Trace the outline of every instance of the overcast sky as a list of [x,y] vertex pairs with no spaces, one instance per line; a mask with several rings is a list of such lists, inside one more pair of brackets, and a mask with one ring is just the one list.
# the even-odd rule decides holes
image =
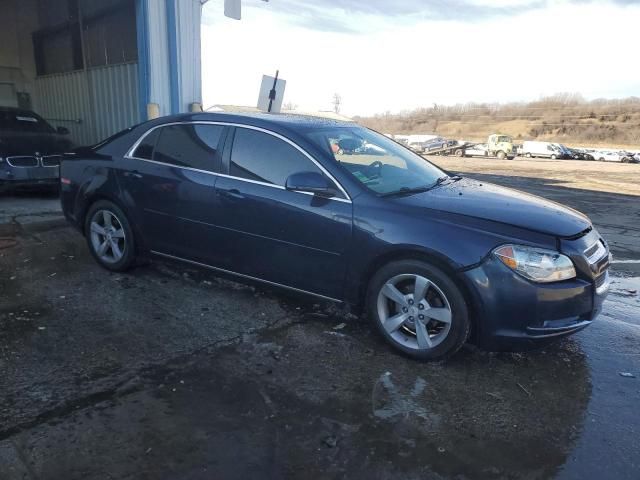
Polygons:
[[242,21],[223,17],[223,0],[210,0],[204,5],[202,32],[203,99],[205,107],[216,104],[256,105],[262,73],[273,74],[277,68],[287,84],[284,102],[292,102],[307,110],[328,110],[334,91],[342,96],[342,112],[348,115],[365,115],[389,111],[394,112],[426,106],[464,102],[501,102],[533,99],[560,92],[578,92],[589,98],[616,98],[640,94],[640,63],[637,51],[640,40],[640,0],[344,0],[340,1],[318,0],[243,0]]

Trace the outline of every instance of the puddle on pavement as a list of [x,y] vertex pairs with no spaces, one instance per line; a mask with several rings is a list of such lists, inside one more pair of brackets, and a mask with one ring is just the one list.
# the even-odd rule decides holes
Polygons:
[[[575,343],[568,341],[546,351],[519,355],[489,355],[467,348],[446,365],[422,364],[396,356],[365,325],[351,323],[340,329],[341,335],[325,335],[335,326],[333,321],[314,320],[246,337],[242,344],[221,349],[218,353],[189,359],[188,364],[147,374],[142,390],[115,400],[112,404],[78,414],[61,426],[45,426],[47,433],[33,431],[25,442],[42,453],[42,465],[64,458],[82,472],[108,471],[117,478],[131,472],[164,475],[168,472],[192,478],[339,478],[425,478],[437,475],[462,478],[551,477],[564,462],[583,424],[591,388],[584,356]],[[93,452],[84,459],[67,457],[60,450],[76,443]],[[111,446],[105,451],[102,441]]]

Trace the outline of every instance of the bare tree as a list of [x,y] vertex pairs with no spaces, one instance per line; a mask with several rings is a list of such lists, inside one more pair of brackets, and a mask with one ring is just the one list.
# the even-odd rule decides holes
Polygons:
[[340,112],[341,105],[342,101],[341,95],[340,94],[336,92],[333,96],[333,108],[335,113],[339,114]]

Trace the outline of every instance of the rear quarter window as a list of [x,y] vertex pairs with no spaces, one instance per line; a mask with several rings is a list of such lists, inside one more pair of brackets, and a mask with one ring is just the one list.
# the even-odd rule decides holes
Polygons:
[[158,137],[159,137],[160,129],[155,129],[145,135],[134,151],[132,156],[136,158],[151,160],[153,157],[153,153]]

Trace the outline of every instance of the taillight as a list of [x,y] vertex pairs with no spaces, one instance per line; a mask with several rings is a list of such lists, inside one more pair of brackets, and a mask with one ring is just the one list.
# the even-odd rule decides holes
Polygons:
[[60,180],[61,184],[67,185],[71,185],[71,180],[63,177],[61,177]]

